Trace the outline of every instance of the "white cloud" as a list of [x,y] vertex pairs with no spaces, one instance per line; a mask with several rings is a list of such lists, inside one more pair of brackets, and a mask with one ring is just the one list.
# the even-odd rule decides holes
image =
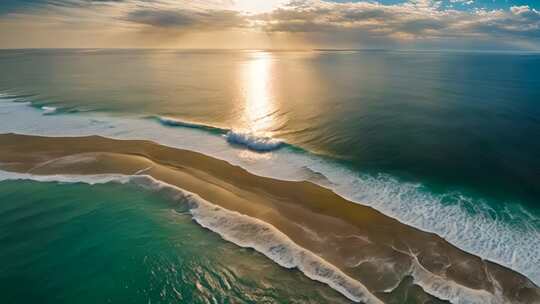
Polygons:
[[[55,0],[51,3],[44,0],[41,4],[22,12],[0,15],[0,41],[7,40],[1,38],[29,35],[27,28],[34,28],[50,34],[72,32],[70,36],[76,36],[76,31],[91,33],[137,32],[139,36],[151,35],[165,39],[188,33],[197,33],[229,31],[256,33],[269,38],[284,34],[328,45],[337,41],[344,42],[348,45],[366,45],[374,41],[386,45],[396,42],[423,43],[427,41],[442,44],[483,41],[493,44],[519,43],[540,47],[540,12],[528,6],[513,6],[505,10],[490,10],[480,9],[458,10],[442,5],[442,1],[428,0],[412,0],[397,4],[382,4],[374,1],[336,2],[317,0],[292,0],[267,13],[246,13],[236,10],[238,3],[234,0],[151,0]],[[473,0],[450,0],[455,3],[466,4]]]
[[451,4],[452,3],[456,3],[468,5],[471,5],[475,3],[474,0],[449,0]]
[[478,10],[466,11],[441,8],[441,3],[437,1],[425,0],[415,0],[401,4],[385,5],[373,2],[335,3],[318,0],[294,0],[285,7],[274,11],[258,18],[266,21],[265,29],[269,31],[290,32],[308,32],[329,31],[333,32],[348,31],[355,31],[359,34],[374,36],[398,36],[417,38],[445,38],[480,36],[527,36],[531,38],[540,38],[540,13],[526,6],[515,6],[506,11],[500,10]]

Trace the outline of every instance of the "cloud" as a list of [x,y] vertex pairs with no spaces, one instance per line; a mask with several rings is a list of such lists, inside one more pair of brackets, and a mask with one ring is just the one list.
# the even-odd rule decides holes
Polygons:
[[261,20],[265,20],[264,29],[271,32],[354,32],[368,36],[393,36],[406,34],[420,37],[432,34],[434,30],[440,32],[449,26],[450,20],[446,17],[447,13],[439,10],[439,2],[427,1],[417,1],[396,5],[387,5],[371,2],[339,3],[334,3],[312,0],[308,1],[297,0],[264,16],[260,16]]
[[527,6],[514,6],[510,8],[509,12],[504,11],[482,11],[477,14],[481,17],[479,19],[471,22],[470,29],[496,37],[523,38],[523,37],[535,39],[540,39],[540,12],[536,10],[531,9]]
[[473,0],[449,0],[450,3],[457,3],[467,5],[471,5],[475,3],[475,1]]
[[[235,10],[237,0],[5,0],[0,6],[0,48],[8,43],[7,36],[20,42],[26,37],[47,36],[70,32],[66,36],[75,37],[79,34],[97,34],[107,32],[112,41],[132,35],[131,41],[145,41],[144,35],[152,36],[152,45],[156,45],[158,40],[167,46],[167,38],[177,43],[179,36],[207,35],[204,33],[235,32],[236,37],[246,36],[254,37],[258,34],[263,39],[274,39],[284,41],[300,40],[327,47],[370,47],[373,43],[378,47],[406,43],[410,46],[432,43],[451,48],[451,44],[462,45],[470,42],[476,45],[481,41],[490,46],[499,44],[501,48],[512,44],[540,49],[540,12],[529,6],[512,6],[506,9],[477,9],[467,0],[451,0],[451,2],[465,4],[467,9],[456,10],[438,0],[404,0],[400,3],[388,4],[366,0],[356,1],[292,0],[267,13],[246,13]],[[220,37],[222,42],[227,37]]]
[[248,24],[245,17],[241,16],[239,12],[228,10],[199,10],[177,9],[170,10],[160,9],[151,9],[139,9],[129,12],[125,18],[126,21],[158,28],[171,28],[180,30],[184,29],[197,30],[219,30],[244,27]]
[[411,1],[400,4],[386,5],[375,2],[355,2],[341,3],[316,0],[295,0],[285,6],[265,15],[258,16],[265,30],[271,32],[354,32],[362,36],[391,37],[403,37],[421,39],[438,39],[462,37],[482,37],[523,36],[540,38],[540,12],[527,6],[514,6],[507,10],[476,10],[466,11],[441,8],[441,1],[421,0]]

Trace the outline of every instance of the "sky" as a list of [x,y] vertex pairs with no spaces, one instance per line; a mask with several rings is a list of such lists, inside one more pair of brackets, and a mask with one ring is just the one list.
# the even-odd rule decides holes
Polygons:
[[171,0],[0,0],[0,48],[203,48],[232,49],[311,49],[315,48],[334,49],[447,49],[470,50],[517,50],[540,51],[540,0],[534,0],[359,0]]

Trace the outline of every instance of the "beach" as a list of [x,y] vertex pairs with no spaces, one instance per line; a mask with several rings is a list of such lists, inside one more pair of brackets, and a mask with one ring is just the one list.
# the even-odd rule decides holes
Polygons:
[[[352,300],[373,303],[383,300],[389,301],[405,289],[418,299],[431,299],[435,297],[457,303],[467,298],[468,303],[534,303],[540,300],[540,288],[525,277],[509,269],[460,250],[435,234],[424,232],[406,225],[375,210],[346,200],[329,190],[308,182],[283,181],[254,175],[239,167],[198,153],[166,147],[149,141],[112,140],[96,136],[54,138],[8,134],[0,136],[0,164],[3,171],[22,173],[21,179],[45,176],[62,176],[68,179],[72,176],[123,175],[137,180],[147,178],[142,184],[162,183],[192,193],[212,206],[224,209],[223,214],[205,211],[201,206],[193,210],[204,210],[200,214],[194,213],[194,220],[226,239],[257,250],[284,265],[298,268],[309,277],[328,284]],[[268,248],[265,244],[265,235],[278,246]],[[235,216],[244,217],[245,221],[234,220]],[[286,255],[299,252],[302,257]]]

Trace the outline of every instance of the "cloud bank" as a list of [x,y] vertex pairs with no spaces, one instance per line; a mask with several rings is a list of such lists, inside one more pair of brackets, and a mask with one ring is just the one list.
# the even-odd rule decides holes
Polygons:
[[[42,42],[27,31],[32,29],[65,38],[65,43],[82,32],[95,40],[96,47],[101,47],[100,43],[115,47],[143,46],[173,46],[183,47],[185,42],[189,46],[189,39],[199,39],[202,44],[211,46],[212,37],[221,37],[213,42],[218,49],[225,36],[230,36],[232,40],[244,37],[244,46],[265,40],[277,48],[286,48],[294,39],[312,47],[380,47],[391,46],[447,48],[475,47],[500,48],[540,49],[540,11],[527,5],[496,9],[476,8],[470,0],[453,0],[446,2],[427,0],[410,0],[396,4],[386,4],[370,1],[340,2],[317,0],[291,0],[266,13],[246,12],[238,9],[234,0],[183,1],[163,0],[25,0],[18,5],[0,6],[0,48],[18,44],[14,33]],[[454,9],[453,4],[458,4],[468,9]]]
[[375,2],[334,3],[317,0],[297,0],[291,2],[286,6],[264,16],[259,17],[265,21],[264,28],[269,31],[292,32],[331,32],[354,31],[361,35],[394,37],[399,38],[454,38],[458,37],[529,38],[540,38],[540,12],[527,6],[514,6],[506,10],[483,10],[479,9],[468,11],[441,8],[441,2],[426,0],[412,1],[394,5],[385,5]]

